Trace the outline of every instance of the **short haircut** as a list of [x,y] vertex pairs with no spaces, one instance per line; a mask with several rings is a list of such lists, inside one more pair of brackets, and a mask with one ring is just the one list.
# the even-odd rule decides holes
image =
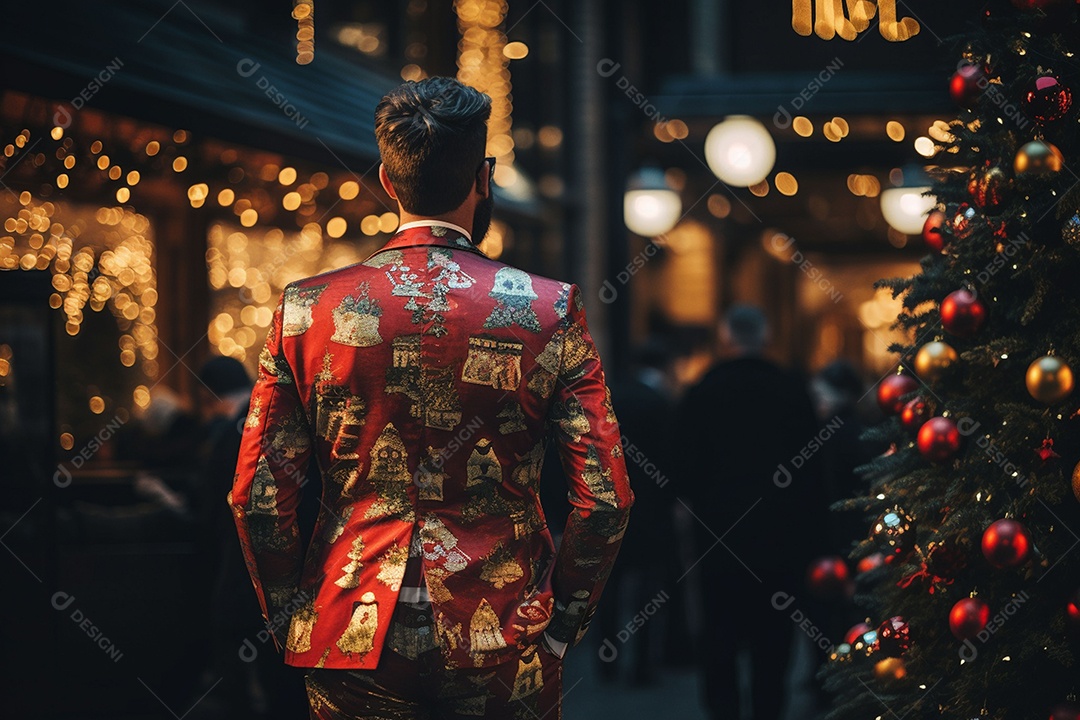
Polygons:
[[404,210],[413,214],[429,216],[442,214],[458,208],[465,200],[474,184],[485,155],[487,123],[491,110],[491,99],[487,95],[448,77],[434,77],[417,82],[409,81],[389,92],[375,110],[375,131],[382,162]]
[[768,334],[768,325],[766,317],[760,308],[752,305],[735,305],[728,310],[724,317],[724,322],[735,345],[745,350],[758,351],[764,348]]

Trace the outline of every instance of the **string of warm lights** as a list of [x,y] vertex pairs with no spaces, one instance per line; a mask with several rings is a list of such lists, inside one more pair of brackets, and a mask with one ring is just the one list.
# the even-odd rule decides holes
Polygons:
[[311,63],[314,58],[314,0],[294,0],[294,7],[292,13],[293,18],[297,21],[297,30],[296,35],[297,47],[296,63],[303,65]]
[[501,27],[506,17],[507,5],[505,0],[455,0],[454,5],[460,34],[458,62],[458,80],[491,96],[492,108],[488,128],[487,153],[497,159],[496,182],[500,185],[510,184],[514,155],[514,140],[512,134],[512,119],[511,84],[509,60],[524,58],[528,47],[519,42],[509,44]]
[[[86,388],[86,407],[95,415],[149,407],[153,383],[160,375],[157,319],[158,287],[154,226],[157,213],[143,208],[169,206],[177,196],[213,218],[208,226],[206,265],[211,292],[208,338],[216,350],[254,366],[278,296],[288,282],[359,261],[398,227],[398,216],[385,208],[349,173],[305,172],[274,154],[229,146],[211,139],[193,143],[188,131],[163,129],[87,109],[67,129],[41,124],[52,112],[45,100],[7,93],[0,128],[21,128],[0,151],[0,173],[16,192],[0,192],[0,269],[49,271],[53,290],[48,304],[63,315],[66,334],[78,337],[90,312],[108,312],[115,320],[119,366],[136,372],[118,383],[103,379]],[[69,451],[79,433],[75,418],[70,416],[59,441]],[[0,358],[4,381],[12,371],[9,358]],[[116,400],[116,384],[124,385],[128,400]]]

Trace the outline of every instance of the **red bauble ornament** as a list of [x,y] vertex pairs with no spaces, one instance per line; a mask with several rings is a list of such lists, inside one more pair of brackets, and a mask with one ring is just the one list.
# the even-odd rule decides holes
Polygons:
[[885,564],[886,558],[884,554],[880,552],[875,552],[861,559],[857,565],[857,572],[861,574],[869,572],[880,567]]
[[1010,185],[1010,179],[1004,170],[996,166],[992,166],[973,172],[969,181],[968,190],[975,204],[985,212],[991,214],[995,214],[1000,210],[1000,206],[1005,199]]
[[865,622],[860,622],[849,629],[844,637],[844,642],[849,645],[853,645],[866,633],[871,631],[872,627]]
[[939,210],[933,210],[928,215],[922,231],[922,236],[926,245],[936,252],[943,252],[946,240],[946,227],[947,219],[945,213]]
[[911,375],[901,374],[893,374],[884,379],[879,383],[877,391],[877,401],[879,406],[884,413],[891,415],[899,414],[904,406],[904,396],[914,392],[918,387],[918,383]]
[[1066,620],[1069,627],[1072,631],[1076,632],[1080,631],[1080,588],[1070,596],[1066,609]]
[[889,656],[898,657],[909,649],[911,643],[909,626],[902,616],[895,616],[882,623],[877,632],[876,649]]
[[970,338],[977,334],[987,320],[988,312],[985,304],[971,291],[967,289],[961,289],[949,294],[940,304],[940,314],[943,326],[950,334],[963,338]]
[[902,426],[906,429],[912,432],[917,432],[921,427],[931,416],[931,412],[928,404],[922,397],[916,397],[905,404],[900,413],[900,421]]
[[998,568],[1014,567],[1023,563],[1028,559],[1032,548],[1032,543],[1030,535],[1026,527],[1019,522],[1009,519],[1001,519],[991,524],[984,532],[982,539],[982,546],[983,554],[990,563]]
[[951,459],[961,446],[961,437],[956,423],[951,418],[935,417],[922,424],[917,436],[917,447],[924,458],[933,462],[945,462]]
[[976,102],[987,86],[988,80],[985,72],[982,66],[974,63],[968,63],[960,66],[952,76],[949,83],[949,93],[954,102],[960,107],[971,108]]
[[809,565],[807,573],[807,584],[812,594],[820,600],[834,600],[844,597],[850,589],[850,575],[848,567],[844,559],[838,556],[828,556],[816,559]]
[[1050,720],[1080,720],[1080,704],[1068,701],[1056,705],[1051,709]]
[[1072,93],[1070,88],[1062,84],[1056,77],[1049,75],[1044,75],[1037,78],[1024,97],[1024,105],[1027,114],[1038,123],[1045,124],[1059,120],[1067,114],[1071,107],[1072,99]]
[[954,636],[959,640],[972,640],[977,637],[980,632],[984,630],[990,618],[990,607],[983,601],[976,598],[963,598],[954,605],[949,614],[949,626]]
[[977,214],[976,210],[966,203],[961,203],[956,209],[950,220],[950,231],[953,236],[960,239],[964,239],[971,235],[973,229],[972,224]]

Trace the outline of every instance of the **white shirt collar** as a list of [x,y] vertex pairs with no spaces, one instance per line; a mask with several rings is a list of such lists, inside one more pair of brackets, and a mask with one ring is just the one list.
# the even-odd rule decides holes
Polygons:
[[463,235],[467,240],[472,241],[471,233],[467,231],[463,228],[455,224],[439,220],[419,220],[400,225],[396,231],[399,232],[409,229],[419,227],[435,227],[433,226],[444,227],[456,231]]

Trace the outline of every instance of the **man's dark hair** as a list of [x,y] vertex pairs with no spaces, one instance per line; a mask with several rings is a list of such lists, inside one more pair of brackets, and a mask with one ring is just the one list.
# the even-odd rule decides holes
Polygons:
[[380,102],[375,111],[375,131],[382,161],[404,211],[414,214],[429,216],[438,215],[454,210],[463,203],[474,184],[485,155],[487,123],[491,110],[491,100],[489,96],[448,77],[434,77],[417,82],[409,81],[391,91]]

